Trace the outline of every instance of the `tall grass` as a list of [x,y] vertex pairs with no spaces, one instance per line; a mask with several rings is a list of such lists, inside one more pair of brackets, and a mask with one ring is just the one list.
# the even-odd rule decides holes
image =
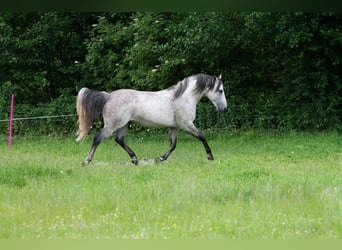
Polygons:
[[[150,160],[142,160],[140,166],[129,165],[129,156],[112,140],[108,139],[100,145],[90,166],[81,167],[81,162],[88,152],[91,142],[91,137],[81,144],[74,143],[74,138],[49,137],[15,138],[12,151],[8,152],[5,142],[1,144],[0,169],[0,239],[73,239],[78,238],[145,239],[243,239],[256,238],[275,239],[342,238],[342,153],[341,136],[334,132],[317,134],[293,133],[228,132],[206,131],[215,158],[213,162],[207,160],[201,142],[180,132],[177,148],[167,162],[152,165]],[[151,159],[163,154],[169,146],[166,133],[148,133],[128,134],[127,142],[140,158]]]

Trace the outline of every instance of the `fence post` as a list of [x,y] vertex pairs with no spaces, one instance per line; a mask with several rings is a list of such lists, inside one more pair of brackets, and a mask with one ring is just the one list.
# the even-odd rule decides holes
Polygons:
[[11,98],[10,115],[10,123],[9,132],[8,145],[8,149],[11,150],[12,148],[12,132],[13,122],[13,118],[14,102],[14,96],[13,92]]

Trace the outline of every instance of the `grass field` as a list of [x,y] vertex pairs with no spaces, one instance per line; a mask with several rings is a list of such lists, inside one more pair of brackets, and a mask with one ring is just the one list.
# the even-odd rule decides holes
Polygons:
[[136,152],[139,158],[147,159],[137,166],[129,164],[129,156],[111,139],[107,139],[99,146],[92,164],[84,168],[80,165],[88,152],[92,138],[88,138],[84,143],[78,144],[71,138],[36,137],[15,138],[12,151],[7,150],[7,138],[1,138],[0,171],[0,239],[70,239],[85,238],[98,239],[251,239],[327,239],[342,238],[342,136],[335,132],[314,134],[290,132],[285,133],[239,132],[218,133],[205,131],[216,161],[208,161],[201,143],[188,135],[180,133],[177,148],[166,163],[152,164],[150,160],[164,153],[168,147],[167,134],[151,133],[128,134],[127,142]]

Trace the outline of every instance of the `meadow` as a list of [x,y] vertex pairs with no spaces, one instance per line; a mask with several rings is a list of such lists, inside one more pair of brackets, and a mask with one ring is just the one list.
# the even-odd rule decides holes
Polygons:
[[342,239],[342,138],[338,132],[308,133],[301,132],[215,131],[208,130],[204,132],[214,153],[215,161],[208,161],[201,143],[192,137],[180,132],[176,149],[166,162],[156,163],[152,160],[165,152],[168,147],[168,135],[163,132],[128,133],[127,142],[140,158],[140,166],[131,165],[128,155],[111,139],[105,140],[99,147],[91,164],[85,167],[80,166],[88,152],[92,137],[80,144],[75,142],[75,137],[14,137],[12,151],[8,151],[5,137],[1,137],[0,154],[0,239],[277,239]]

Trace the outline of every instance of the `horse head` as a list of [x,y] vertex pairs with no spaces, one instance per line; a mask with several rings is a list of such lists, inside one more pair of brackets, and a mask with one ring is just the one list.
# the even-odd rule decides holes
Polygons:
[[222,112],[226,110],[227,108],[227,103],[224,91],[223,80],[222,82],[222,77],[221,75],[218,77],[214,77],[215,80],[214,87],[209,89],[207,93],[207,96],[212,103],[213,103],[217,110],[217,111]]

